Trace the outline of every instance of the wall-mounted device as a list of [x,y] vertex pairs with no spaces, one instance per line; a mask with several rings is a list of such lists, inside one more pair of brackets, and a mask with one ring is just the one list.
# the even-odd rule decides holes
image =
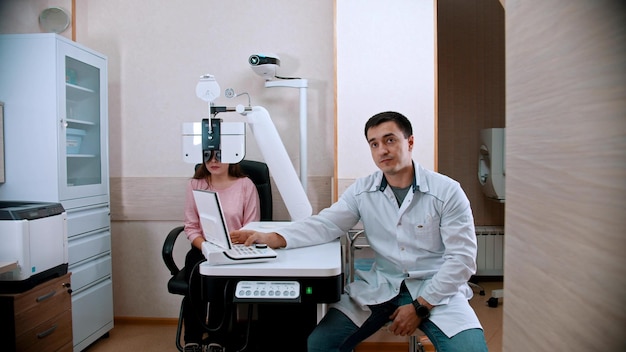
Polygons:
[[64,9],[60,7],[51,7],[45,9],[40,13],[39,18],[39,23],[43,31],[49,33],[61,33],[68,29],[71,23],[71,17],[69,13]]
[[[307,189],[307,178],[308,174],[307,163],[307,96],[308,80],[294,77],[290,78],[276,76],[276,68],[280,66],[280,60],[276,54],[252,54],[248,60],[251,67],[254,72],[265,79],[265,88],[280,87],[298,88],[300,92],[300,110],[299,114],[300,130],[300,181],[305,189]],[[276,80],[272,79],[279,78]]]
[[257,74],[265,79],[266,81],[274,79],[276,76],[276,68],[280,66],[280,61],[279,57],[275,54],[254,54],[249,57],[248,62],[251,66],[252,70]]
[[478,177],[483,193],[489,198],[504,203],[505,201],[505,128],[492,128],[480,130],[481,144],[478,157]]

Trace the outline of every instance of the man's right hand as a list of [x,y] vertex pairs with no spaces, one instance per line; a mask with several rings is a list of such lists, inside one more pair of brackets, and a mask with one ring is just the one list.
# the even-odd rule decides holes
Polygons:
[[407,336],[412,334],[419,326],[421,320],[416,314],[412,304],[409,304],[398,307],[393,314],[389,317],[392,321],[388,328],[390,332],[398,336]]

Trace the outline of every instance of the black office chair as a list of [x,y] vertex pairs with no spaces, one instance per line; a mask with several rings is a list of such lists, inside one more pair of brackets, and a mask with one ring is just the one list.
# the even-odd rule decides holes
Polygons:
[[[184,230],[184,226],[178,226],[170,231],[165,240],[162,251],[162,256],[165,263],[172,276],[169,280],[167,286],[169,293],[185,296],[181,304],[176,335],[176,345],[178,350],[182,352],[184,348],[181,342],[181,336],[183,324],[183,310],[187,293],[189,288],[188,282],[185,279],[186,270],[192,270],[184,267],[179,268],[173,257],[173,253],[176,241],[178,237]],[[252,180],[256,187],[259,194],[260,201],[261,221],[271,221],[273,212],[271,186],[268,166],[262,162],[247,160],[242,160],[240,164],[242,171]]]

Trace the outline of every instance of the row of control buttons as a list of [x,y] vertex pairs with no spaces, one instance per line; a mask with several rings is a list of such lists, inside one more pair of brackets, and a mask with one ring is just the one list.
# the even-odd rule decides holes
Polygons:
[[240,297],[267,297],[265,296],[272,297],[287,297],[292,298],[296,297],[297,293],[293,290],[289,291],[286,290],[282,292],[278,290],[266,292],[267,291],[261,291],[257,290],[253,291],[249,290],[240,290],[237,296]]
[[300,296],[300,284],[296,281],[241,281],[237,283],[235,291],[235,297],[240,298],[256,298],[275,299],[279,298],[284,299],[294,299]]

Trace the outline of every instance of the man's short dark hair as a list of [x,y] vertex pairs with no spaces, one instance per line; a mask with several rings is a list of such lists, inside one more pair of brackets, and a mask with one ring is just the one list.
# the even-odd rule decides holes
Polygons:
[[405,138],[407,138],[413,134],[412,127],[410,122],[407,117],[406,117],[400,113],[392,111],[385,111],[377,114],[371,117],[366,123],[364,131],[367,140],[367,133],[370,128],[374,127],[386,122],[390,121],[395,122],[402,132]]

